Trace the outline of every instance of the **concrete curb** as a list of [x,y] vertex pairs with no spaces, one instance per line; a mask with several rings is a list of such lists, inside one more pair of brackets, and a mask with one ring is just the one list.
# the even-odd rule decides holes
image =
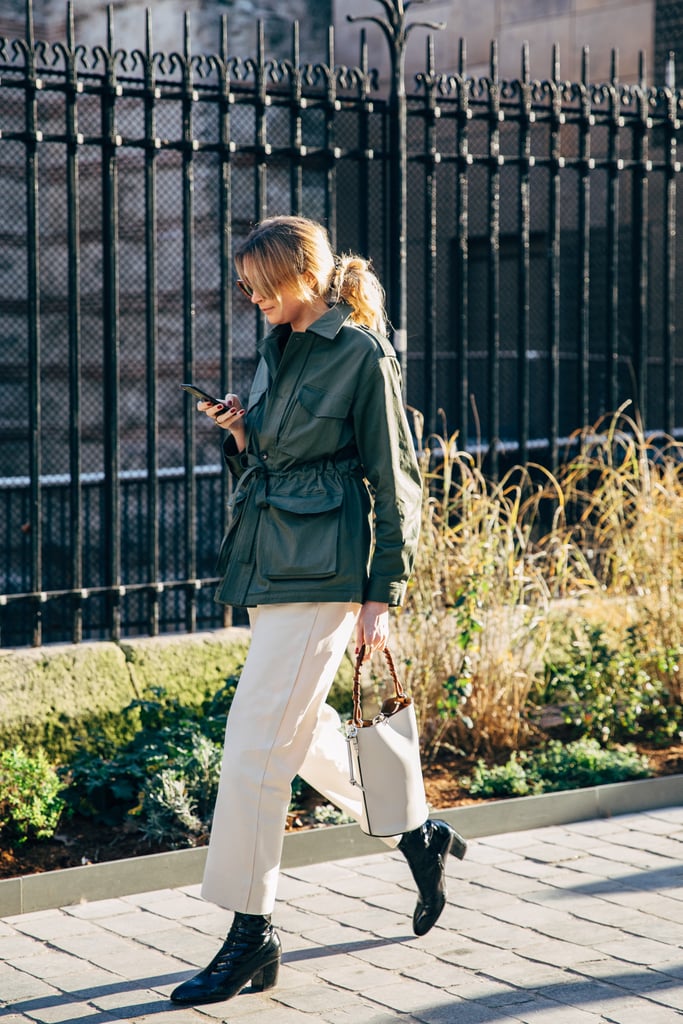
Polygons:
[[[447,821],[467,838],[473,838],[680,805],[683,801],[683,774],[534,796],[492,801],[437,811],[435,815]],[[0,881],[0,918],[84,902],[194,884],[201,881],[207,848],[182,850],[13,878]],[[356,824],[289,833],[285,836],[282,865],[284,869],[386,851],[386,847],[381,841],[365,835]]]

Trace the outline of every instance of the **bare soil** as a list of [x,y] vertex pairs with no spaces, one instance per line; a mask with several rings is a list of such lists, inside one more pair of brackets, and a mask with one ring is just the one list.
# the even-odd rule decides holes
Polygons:
[[[93,822],[89,819],[74,816],[62,822],[58,831],[52,839],[29,842],[0,850],[0,879],[49,871],[92,863],[111,861],[165,851],[169,846],[151,844],[134,831],[134,826],[110,828]],[[436,810],[486,802],[470,796],[469,792],[460,785],[459,779],[472,770],[473,762],[453,757],[443,757],[438,763],[424,766],[426,795],[430,806]],[[656,776],[683,773],[683,743],[663,750],[639,747],[639,751],[647,755]],[[310,810],[320,799],[312,793],[301,811],[288,817],[288,831],[311,827]]]

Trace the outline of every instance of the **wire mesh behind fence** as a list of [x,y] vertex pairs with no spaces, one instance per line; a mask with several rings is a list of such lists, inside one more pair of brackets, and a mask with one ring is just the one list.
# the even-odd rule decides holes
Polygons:
[[299,212],[327,223],[335,248],[369,255],[388,290],[390,309],[401,307],[391,248],[402,206],[391,191],[395,161],[406,160],[407,348],[404,359],[407,401],[425,414],[428,430],[449,429],[496,474],[511,461],[558,461],[572,432],[630,400],[647,427],[676,434],[683,425],[682,345],[676,310],[680,281],[677,141],[682,98],[675,88],[597,84],[561,80],[530,81],[523,53],[518,81],[500,81],[494,47],[487,77],[426,68],[408,88],[405,153],[389,145],[397,105],[379,91],[362,41],[357,68],[334,66],[332,33],[318,63],[300,61],[297,26],[292,26],[289,56],[269,56],[261,25],[253,57],[233,56],[224,21],[213,54],[193,54],[188,33],[174,54],[114,51],[110,41],[87,52],[72,37],[49,46],[30,39],[0,42],[0,361],[0,640],[13,645],[214,627],[230,620],[213,599],[215,554],[225,525],[228,490],[215,434],[177,385],[184,381],[246,395],[255,364],[259,315],[233,288],[232,249],[256,221],[268,214]]

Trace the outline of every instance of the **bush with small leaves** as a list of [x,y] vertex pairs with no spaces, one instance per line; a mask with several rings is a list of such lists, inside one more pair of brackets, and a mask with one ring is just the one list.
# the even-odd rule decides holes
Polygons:
[[650,644],[631,626],[619,640],[610,640],[602,626],[578,619],[568,632],[563,645],[545,662],[545,679],[532,696],[539,707],[555,706],[562,717],[568,738],[591,737],[604,744],[637,740],[663,746],[676,741],[683,725],[683,709],[667,686],[662,668],[676,662],[676,651],[652,651]]
[[138,817],[140,830],[148,840],[171,845],[194,846],[208,837],[218,786],[222,756],[222,746],[196,730],[187,747],[177,750],[174,759],[159,772],[153,773],[144,786],[139,807],[130,813]]
[[40,748],[30,755],[20,744],[0,753],[0,837],[21,843],[33,838],[48,838],[54,835],[65,803],[60,795],[62,785],[56,771],[49,762],[46,753]]
[[634,746],[630,745],[605,749],[595,739],[583,739],[567,744],[554,739],[540,748],[512,754],[506,764],[489,767],[480,759],[469,777],[461,778],[461,783],[474,797],[509,797],[582,788],[646,777],[652,775],[646,756],[638,754]]

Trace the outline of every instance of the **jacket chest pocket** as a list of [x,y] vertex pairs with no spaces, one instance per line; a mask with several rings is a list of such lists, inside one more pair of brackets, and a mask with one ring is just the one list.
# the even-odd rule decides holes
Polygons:
[[268,506],[261,510],[257,541],[257,564],[262,575],[271,580],[326,578],[337,574],[339,526],[344,490],[334,487],[316,495],[269,495]]
[[299,389],[296,398],[282,423],[279,438],[279,445],[283,451],[298,458],[315,459],[334,453],[339,448],[343,428],[351,407],[351,398],[342,393],[328,391],[306,383]]

